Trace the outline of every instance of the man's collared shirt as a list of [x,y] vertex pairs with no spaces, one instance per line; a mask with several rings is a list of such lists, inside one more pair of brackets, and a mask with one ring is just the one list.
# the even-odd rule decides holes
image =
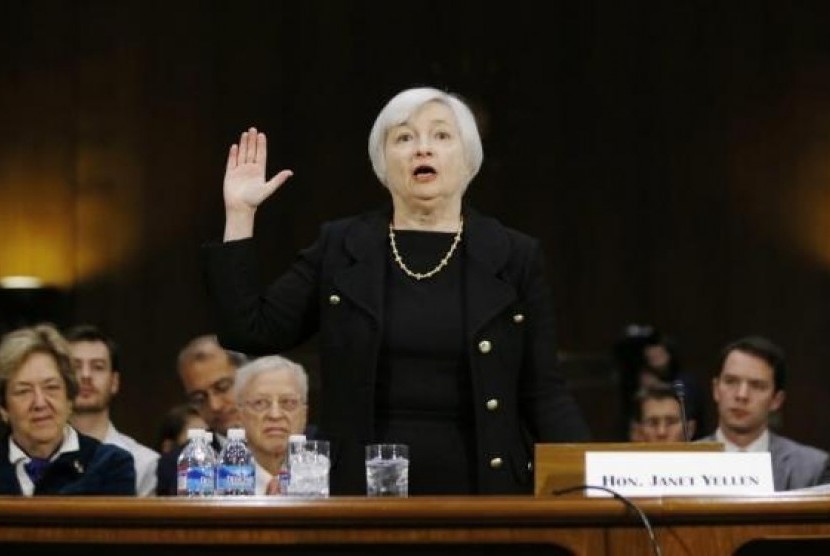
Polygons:
[[726,452],[769,452],[769,443],[770,437],[768,429],[764,429],[761,435],[748,445],[745,447],[741,447],[728,440],[719,427],[715,433],[715,440],[724,444]]
[[132,453],[136,475],[136,492],[138,496],[149,496],[155,494],[157,482],[157,466],[160,455],[155,451],[139,443],[132,438],[119,432],[110,421],[105,437],[101,442],[114,445]]

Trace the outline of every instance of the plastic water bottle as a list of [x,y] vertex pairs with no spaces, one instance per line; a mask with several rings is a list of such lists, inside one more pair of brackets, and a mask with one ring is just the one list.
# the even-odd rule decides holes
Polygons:
[[297,443],[304,443],[307,437],[303,434],[293,434],[289,436],[287,448],[286,467],[286,471],[281,471],[278,475],[278,479],[280,483],[280,492],[283,494],[293,494],[291,480],[291,469],[292,459],[296,459],[297,449],[292,450],[292,444]]
[[284,495],[288,493],[290,481],[290,474],[287,468],[287,463],[286,468],[280,469],[277,475],[277,478],[279,486],[279,493]]
[[245,430],[241,428],[230,428],[228,432],[228,441],[222,449],[219,455],[216,479],[216,493],[220,495],[253,495],[255,488],[255,470],[254,461],[245,439]]
[[216,457],[212,447],[207,442],[204,429],[188,429],[188,442],[183,449],[177,461],[177,494],[183,496],[209,496],[214,494]]

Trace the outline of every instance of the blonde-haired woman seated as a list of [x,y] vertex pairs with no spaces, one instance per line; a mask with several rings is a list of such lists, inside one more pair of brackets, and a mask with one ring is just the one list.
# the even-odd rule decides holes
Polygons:
[[53,326],[44,324],[15,330],[4,336],[0,345],[0,413],[10,429],[0,441],[0,495],[135,495],[135,474],[132,457],[129,452],[79,433],[67,423],[78,388],[66,341]]

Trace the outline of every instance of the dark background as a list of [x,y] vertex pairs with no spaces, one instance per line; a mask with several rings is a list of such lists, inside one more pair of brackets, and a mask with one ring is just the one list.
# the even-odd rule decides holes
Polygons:
[[[791,372],[782,430],[799,440],[830,449],[830,396],[827,373],[830,347],[830,1],[512,1],[491,8],[478,1],[367,2],[327,1],[56,1],[0,0],[0,275],[35,274],[64,292],[51,317],[60,323],[95,322],[113,334],[124,347],[123,390],[113,412],[118,427],[151,444],[162,412],[181,398],[174,356],[187,339],[212,330],[199,263],[199,244],[220,237],[223,223],[221,184],[227,147],[250,124],[269,133],[269,173],[289,166],[297,175],[260,210],[256,226],[266,278],[274,275],[314,238],[322,221],[373,207],[386,198],[370,169],[365,143],[376,112],[400,88],[428,84],[459,92],[471,102],[479,116],[485,148],[485,165],[466,196],[477,208],[543,240],[548,258],[559,326],[559,348],[577,394],[599,439],[611,439],[616,429],[616,376],[608,363],[611,347],[627,323],[652,323],[677,338],[684,366],[707,385],[721,346],[750,332],[767,335],[787,349]],[[291,354],[316,372],[314,342]],[[4,326],[18,322],[5,305]]]

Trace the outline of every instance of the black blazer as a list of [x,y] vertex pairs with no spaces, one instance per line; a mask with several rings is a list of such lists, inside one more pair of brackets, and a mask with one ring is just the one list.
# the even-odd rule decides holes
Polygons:
[[[40,480],[35,485],[34,495],[135,495],[135,472],[132,454],[117,446],[102,443],[91,437],[78,433],[79,451],[63,453],[50,463]],[[9,439],[6,435],[0,442],[0,495],[22,495],[15,468],[9,461]]]
[[[374,421],[375,372],[382,337],[384,281],[390,250],[387,239],[392,207],[325,224],[316,243],[301,253],[291,268],[262,292],[252,239],[205,245],[205,265],[209,291],[218,318],[217,327],[221,345],[257,356],[290,349],[319,331],[323,394],[319,411],[319,435],[332,441],[331,489],[333,494],[365,494],[363,446],[373,441]],[[587,441],[589,431],[557,368],[554,326],[550,295],[543,271],[544,261],[538,241],[465,207],[463,250],[467,358],[472,375],[479,492],[487,494],[532,492],[533,442]]]

